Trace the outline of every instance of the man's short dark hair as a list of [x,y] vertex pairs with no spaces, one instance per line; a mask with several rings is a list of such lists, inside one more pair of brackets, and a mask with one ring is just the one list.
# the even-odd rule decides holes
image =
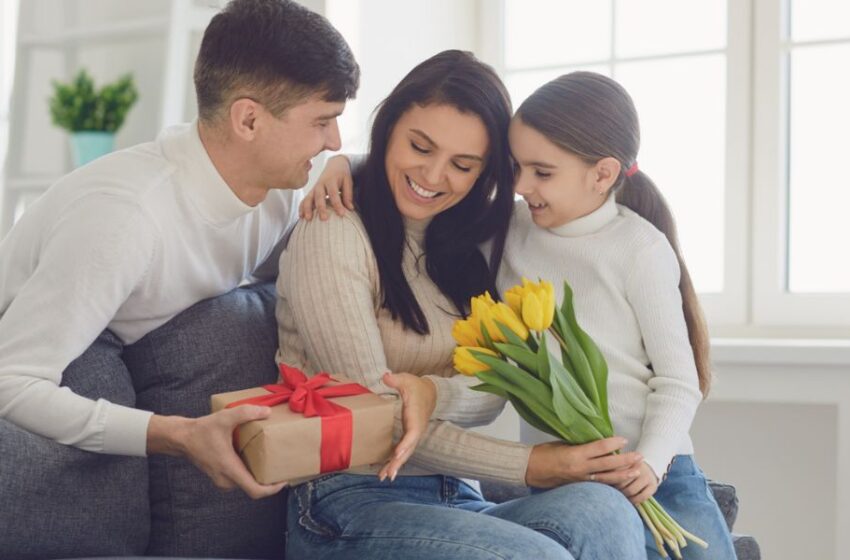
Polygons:
[[347,43],[341,35],[325,18],[290,0],[233,0],[219,13],[213,17],[204,34],[194,71],[199,116],[203,120],[212,121],[223,114],[235,99],[247,97],[260,103],[276,116],[311,96],[318,94],[327,101],[344,101],[354,97],[359,84],[359,68]]

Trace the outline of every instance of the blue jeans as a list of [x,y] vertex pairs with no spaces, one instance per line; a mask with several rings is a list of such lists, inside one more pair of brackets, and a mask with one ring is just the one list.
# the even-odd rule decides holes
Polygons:
[[523,559],[604,560],[644,560],[642,522],[634,509],[619,491],[601,484],[578,483],[496,505],[485,500],[477,490],[461,480],[446,476],[399,477],[395,482],[379,482],[377,477],[341,474],[326,476],[295,487],[289,493],[287,557],[319,559],[384,559],[429,560],[462,558],[466,560]]
[[[724,519],[703,472],[690,455],[677,455],[674,459],[666,477],[659,487],[654,497],[677,522],[685,529],[709,543],[709,549],[704,549],[690,542],[682,551],[683,560],[734,560],[736,557],[730,533]],[[657,551],[655,542],[649,530],[645,530],[647,556],[647,560],[656,560],[661,558]]]

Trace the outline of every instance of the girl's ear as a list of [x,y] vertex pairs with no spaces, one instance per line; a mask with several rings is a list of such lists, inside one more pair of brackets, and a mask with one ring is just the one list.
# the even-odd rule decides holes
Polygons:
[[606,157],[601,159],[595,164],[593,172],[594,174],[594,191],[600,195],[607,195],[607,194],[619,176],[621,168],[620,162],[615,157]]

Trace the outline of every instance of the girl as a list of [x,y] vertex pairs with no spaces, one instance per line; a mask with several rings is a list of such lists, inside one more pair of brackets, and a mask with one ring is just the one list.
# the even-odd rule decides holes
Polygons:
[[[644,457],[635,474],[624,481],[611,482],[609,472],[589,472],[587,480],[612,484],[636,505],[653,495],[681,525],[710,543],[708,551],[692,545],[682,550],[686,560],[735,558],[731,537],[703,473],[693,459],[693,446],[688,432],[699,402],[708,392],[711,380],[708,333],[688,271],[680,254],[673,216],[657,188],[636,162],[640,139],[637,113],[629,95],[617,82],[596,73],[574,72],[551,81],[534,92],[519,108],[509,127],[509,143],[515,163],[515,192],[523,198],[516,203],[496,284],[501,292],[520,282],[522,277],[548,279],[560,291],[564,279],[572,285],[578,321],[598,344],[609,365],[609,408],[616,433],[629,439],[629,447]],[[330,166],[300,210],[303,216],[310,217],[314,206],[326,215],[326,202],[340,212],[352,195],[339,161]],[[521,433],[523,442],[537,444],[552,439],[523,422]],[[653,538],[646,529],[646,551],[649,559],[659,558]]]
[[[636,505],[653,495],[681,525],[710,543],[708,551],[693,545],[682,550],[686,559],[710,558],[716,560],[735,557],[729,533],[704,476],[693,458],[693,446],[688,431],[700,400],[708,391],[711,380],[708,333],[692,282],[680,253],[673,216],[657,188],[637,164],[640,137],[637,113],[629,95],[616,81],[592,72],[575,72],[551,81],[537,90],[520,106],[510,125],[509,140],[516,167],[515,192],[525,200],[516,204],[497,285],[502,291],[519,282],[522,276],[549,279],[557,287],[566,279],[574,289],[577,320],[598,344],[609,365],[609,408],[616,433],[627,438],[644,459],[638,476],[616,486]],[[521,433],[524,442],[534,443],[552,439],[523,422]],[[647,558],[659,558],[652,536],[647,530]]]

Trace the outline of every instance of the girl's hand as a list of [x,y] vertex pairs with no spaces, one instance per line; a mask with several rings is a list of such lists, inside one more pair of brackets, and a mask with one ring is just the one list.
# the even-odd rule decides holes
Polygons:
[[629,452],[613,455],[612,453],[623,448],[627,441],[620,437],[613,437],[586,444],[573,446],[557,442],[538,444],[532,450],[526,474],[526,483],[530,486],[540,488],[551,488],[574,482],[591,481],[617,486],[631,482],[640,474],[638,468],[643,459],[637,452]]
[[394,450],[393,454],[378,474],[380,481],[385,480],[388,476],[392,481],[397,477],[398,472],[411,456],[427,427],[436,404],[436,388],[433,382],[425,378],[407,373],[392,374],[387,372],[383,378],[384,384],[398,391],[402,399],[402,417],[404,434]]
[[354,211],[353,198],[353,186],[350,162],[346,155],[337,155],[328,160],[319,178],[313,188],[306,195],[299,207],[299,216],[308,221],[312,219],[314,211],[318,211],[319,216],[322,221],[329,219],[328,208],[328,202],[339,216],[344,216],[346,209]]
[[659,485],[659,481],[651,467],[646,462],[642,462],[639,466],[639,475],[631,481],[622,483],[617,486],[630,501],[635,505],[639,505],[654,495]]

